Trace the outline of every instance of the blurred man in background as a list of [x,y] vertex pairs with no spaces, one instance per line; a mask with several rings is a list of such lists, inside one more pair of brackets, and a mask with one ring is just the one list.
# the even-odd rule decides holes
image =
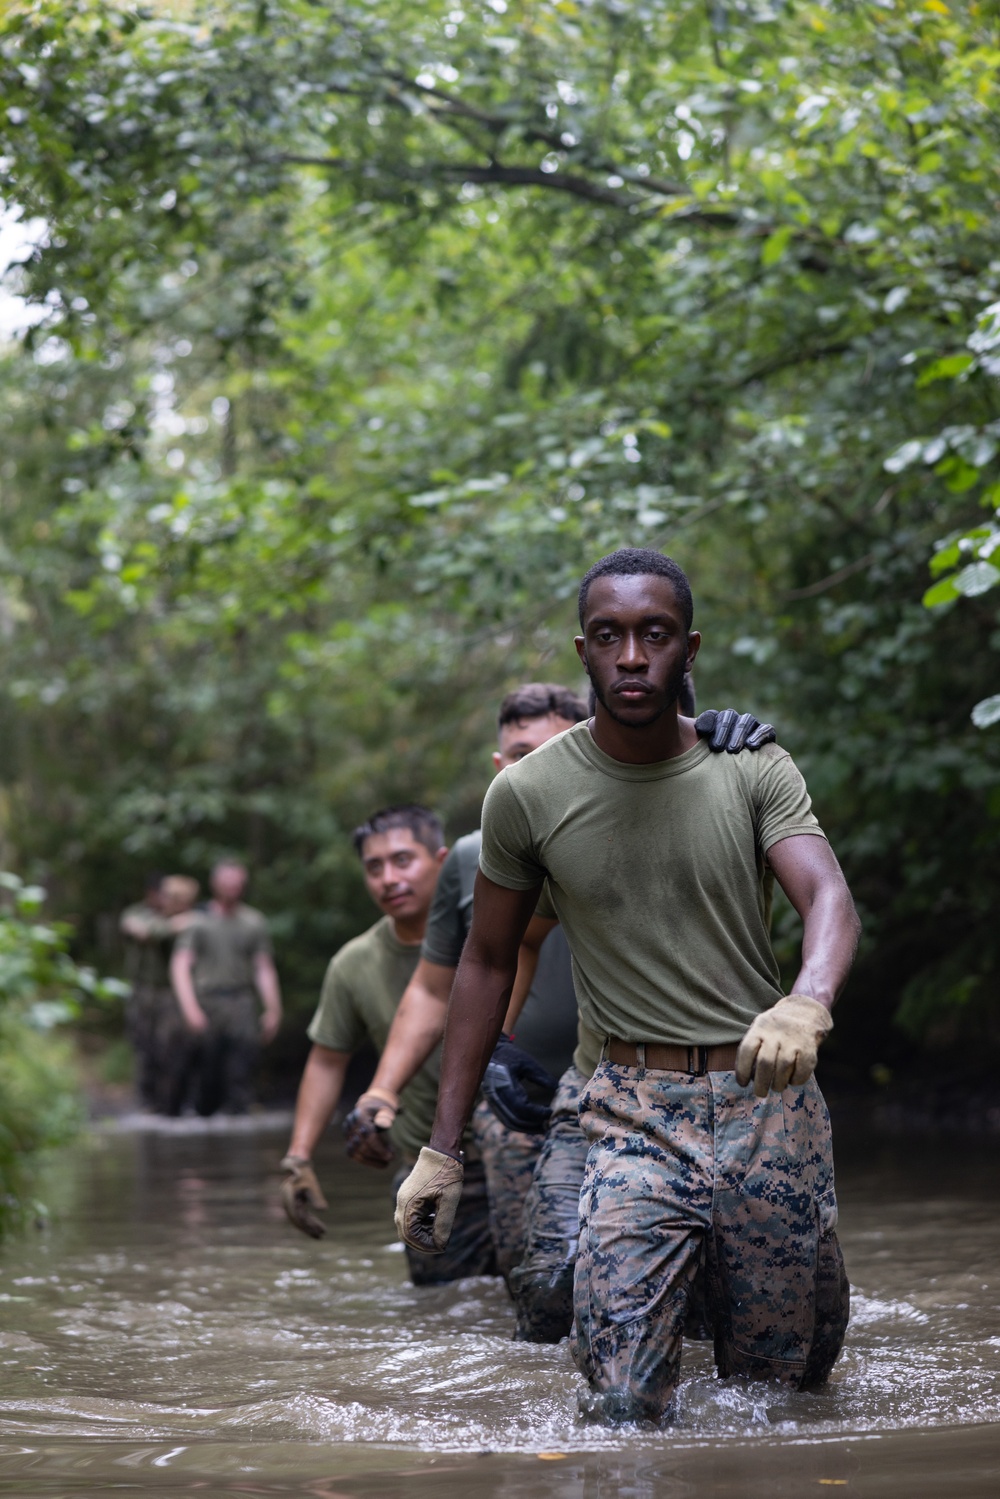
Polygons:
[[[313,1044],[299,1089],[292,1138],[282,1168],[286,1177],[281,1194],[287,1215],[296,1228],[313,1237],[322,1237],[326,1228],[316,1214],[327,1206],[312,1164],[312,1153],[339,1103],[351,1055],[367,1040],[380,1051],[385,1043],[395,1012],[419,959],[427,917],[446,851],[441,821],[426,808],[412,805],[381,810],[355,831],[354,840],[370,896],[383,914],[371,928],[342,947],[331,961],[323,983],[319,1005],[308,1032]],[[416,1285],[495,1273],[483,1170],[470,1147],[465,1183],[449,1248],[444,1256],[426,1256],[407,1249],[410,1277]],[[383,1169],[394,1162],[402,1164],[404,1175],[428,1141],[437,1098],[437,1057],[433,1057],[416,1071],[403,1094],[404,1109],[387,1108],[386,1129],[373,1135],[358,1159]]]
[[[363,1159],[383,1120],[390,1119],[406,1084],[441,1039],[449,994],[472,919],[472,895],[482,838],[478,831],[458,839],[442,868],[418,963],[401,1002],[371,1088],[357,1103],[348,1139],[349,1152]],[[519,1012],[517,1049],[508,1044],[508,1064],[514,1066],[519,1094],[528,1103],[526,1083],[547,1092],[546,1104],[577,1045],[577,1011],[568,946],[558,929],[531,955],[530,975],[535,981],[526,997],[517,993],[513,1007]],[[473,1136],[486,1173],[492,1229],[498,1268],[508,1281],[524,1249],[523,1209],[544,1136],[499,1117],[483,1100],[472,1119]],[[495,771],[514,764],[588,715],[584,699],[558,683],[526,683],[512,690],[502,701],[498,716],[498,746],[492,757]]]
[[247,869],[239,862],[224,859],[211,872],[212,899],[204,910],[197,913],[177,940],[170,966],[171,981],[183,1019],[196,1044],[194,1106],[204,1117],[221,1110],[234,1114],[246,1113],[253,1101],[252,1080],[260,1045],[272,1042],[280,1026],[282,1011],[281,993],[265,916],[241,901],[248,881]]
[[136,1059],[136,1090],[141,1104],[151,1111],[170,1114],[179,1112],[178,1088],[183,1088],[185,1039],[179,1028],[177,1007],[170,981],[169,966],[172,943],[191,920],[191,911],[198,894],[198,882],[187,877],[154,875],[148,879],[144,899],[128,907],[122,914],[119,925],[125,940],[126,975],[132,990],[126,1009],[126,1028]]

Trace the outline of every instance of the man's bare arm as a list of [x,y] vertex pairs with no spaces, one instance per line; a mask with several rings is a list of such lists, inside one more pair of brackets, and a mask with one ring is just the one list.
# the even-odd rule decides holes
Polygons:
[[326,1129],[339,1102],[351,1053],[313,1044],[307,1060],[298,1093],[291,1141],[287,1154],[308,1161],[318,1141]]
[[540,949],[545,939],[557,924],[556,920],[534,915],[529,923],[520,946],[516,979],[502,1029],[508,1033],[513,1032],[533,982],[537,967]]
[[263,1013],[261,1019],[261,1038],[265,1045],[274,1039],[280,1026],[282,1015],[282,1002],[279,979],[273,959],[269,953],[259,951],[254,958],[255,982],[263,1004]]
[[397,1009],[371,1087],[398,1096],[438,1045],[444,1032],[448,1001],[455,974],[455,968],[432,963],[421,957]]
[[139,942],[147,942],[163,940],[176,934],[181,928],[175,925],[173,919],[155,914],[141,915],[134,912],[125,912],[120,919],[119,926],[122,933]]
[[[444,1035],[449,1000],[456,973],[456,968],[436,964],[421,958],[397,1010],[371,1086],[398,1096],[431,1054]],[[541,917],[532,917],[520,947],[516,979],[504,1024],[505,1029],[512,1029],[522,1009],[533,980],[542,943],[557,922]]]
[[830,1010],[850,974],[861,928],[851,895],[838,862],[828,843],[818,836],[794,835],[773,845],[768,852],[768,860],[780,885],[803,921],[802,957],[800,970],[793,986],[793,993],[809,996]]
[[194,954],[189,948],[176,949],[171,957],[170,968],[171,983],[185,1022],[196,1035],[203,1032],[208,1028],[208,1018],[197,1000],[192,977]]
[[431,1149],[458,1157],[462,1134],[472,1110],[482,1077],[497,1041],[509,1005],[517,972],[519,948],[537,901],[540,885],[528,891],[513,891],[494,883],[480,871],[476,877],[472,926],[455,979],[447,1020],[436,1116],[431,1141]]

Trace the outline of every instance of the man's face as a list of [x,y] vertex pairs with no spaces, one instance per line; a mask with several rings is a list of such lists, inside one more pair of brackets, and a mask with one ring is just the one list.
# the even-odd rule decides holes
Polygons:
[[687,632],[671,581],[655,575],[607,576],[596,579],[589,589],[583,635],[575,640],[577,649],[601,705],[615,721],[627,727],[642,728],[655,722],[676,703],[686,673],[692,666],[701,640],[698,632]]
[[515,763],[558,734],[573,726],[571,722],[552,713],[541,717],[512,722],[502,726],[498,735],[499,749],[493,755],[494,765],[497,771]]
[[223,904],[237,903],[241,898],[247,885],[247,872],[241,865],[221,865],[213,872],[211,881],[213,894]]
[[166,916],[179,915],[192,909],[198,896],[198,885],[195,880],[184,876],[169,876],[161,885],[161,908]]
[[367,887],[372,898],[384,913],[396,919],[415,920],[427,916],[446,849],[433,853],[415,838],[409,828],[396,828],[366,837],[362,847],[362,866]]

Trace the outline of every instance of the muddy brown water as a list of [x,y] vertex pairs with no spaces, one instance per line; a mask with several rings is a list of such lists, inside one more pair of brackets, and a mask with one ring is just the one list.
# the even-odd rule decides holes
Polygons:
[[469,1494],[508,1499],[693,1499],[819,1496],[826,1492],[904,1499],[1000,1496],[1000,1181],[996,1143],[879,1142],[842,1128],[837,1141],[842,1240],[854,1290],[854,1312],[845,1352],[827,1389],[810,1395],[716,1380],[706,1346],[687,1348],[677,1418],[661,1432],[611,1431],[580,1423],[575,1404],[580,1383],[565,1346],[540,1348],[511,1343],[512,1313],[500,1283],[475,1279],[450,1288],[415,1290],[406,1280],[403,1256],[393,1242],[387,1180],[345,1161],[332,1137],[320,1162],[331,1205],[328,1238],[313,1244],[287,1226],[278,1206],[275,1166],[287,1133],[261,1128],[239,1131],[122,1131],[94,1136],[61,1155],[49,1173],[50,1227],[0,1249],[0,1495],[306,1495],[324,1499],[393,1495],[433,1499]]

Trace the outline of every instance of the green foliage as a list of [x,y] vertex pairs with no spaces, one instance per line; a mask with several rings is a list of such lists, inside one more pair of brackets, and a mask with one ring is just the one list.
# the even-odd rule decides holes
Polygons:
[[38,917],[46,893],[37,886],[26,886],[16,875],[1,872],[0,883],[5,899],[0,911],[0,1234],[30,1214],[44,1211],[31,1195],[31,1180],[37,1152],[68,1140],[80,1121],[72,1063],[66,1045],[49,1034],[56,1025],[79,1015],[84,1000],[119,997],[125,987],[113,980],[99,980],[92,970],[76,965],[67,954],[69,928],[62,924],[43,924]]
[[[692,571],[705,643],[699,693],[771,713],[803,765],[864,912],[869,937],[837,1043],[866,1057],[893,1049],[892,1016],[960,1013],[974,1029],[994,1004],[1000,748],[970,723],[988,721],[999,637],[993,599],[998,426],[998,212],[991,186],[1000,139],[997,18],[994,5],[699,3],[320,4],[247,0],[133,12],[88,0],[45,1],[9,18],[0,37],[0,193],[48,226],[19,283],[48,312],[1,369],[4,660],[10,734],[0,752],[8,837],[57,887],[91,943],[144,864],[200,869],[223,848],[242,848],[258,869],[253,898],[277,917],[280,956],[294,999],[310,1005],[324,958],[367,917],[346,832],[379,801],[416,795],[438,802],[457,833],[476,821],[496,696],[518,676],[571,676],[574,581],[599,552],[624,543],[670,548]],[[929,553],[936,579],[922,608]]]

